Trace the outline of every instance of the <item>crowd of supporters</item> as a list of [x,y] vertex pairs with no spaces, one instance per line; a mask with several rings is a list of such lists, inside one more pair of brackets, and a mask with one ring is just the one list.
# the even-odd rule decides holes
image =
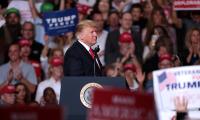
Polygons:
[[[140,0],[138,3],[138,0],[95,0],[89,5],[83,4],[76,0],[27,0],[27,5],[16,0],[10,0],[6,1],[0,0],[0,20],[5,20],[5,24],[0,29],[0,85],[1,97],[0,104],[13,104],[46,105],[53,104],[57,105],[59,103],[61,82],[63,75],[63,62],[64,54],[76,39],[75,32],[70,32],[57,36],[50,36],[46,35],[42,21],[43,13],[53,11],[66,10],[72,8],[77,8],[78,12],[79,21],[86,19],[90,19],[96,22],[98,38],[95,46],[99,45],[100,49],[98,53],[102,64],[104,68],[103,72],[105,76],[112,77],[121,76],[125,77],[128,88],[132,91],[140,91],[153,93],[153,81],[152,72],[155,70],[174,67],[190,65],[200,65],[200,10],[180,11],[173,10],[173,0]],[[26,11],[22,10],[26,7]]]

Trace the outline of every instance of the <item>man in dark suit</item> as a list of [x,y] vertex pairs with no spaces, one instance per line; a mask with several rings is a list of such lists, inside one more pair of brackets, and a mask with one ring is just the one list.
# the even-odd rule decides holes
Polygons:
[[91,48],[91,46],[95,44],[97,39],[96,25],[95,22],[94,22],[90,20],[83,20],[85,21],[81,21],[77,26],[76,35],[78,39],[67,51],[65,54],[64,59],[64,75],[67,76],[92,76],[94,75],[101,76],[101,64],[97,58],[99,57],[94,53],[94,52]]

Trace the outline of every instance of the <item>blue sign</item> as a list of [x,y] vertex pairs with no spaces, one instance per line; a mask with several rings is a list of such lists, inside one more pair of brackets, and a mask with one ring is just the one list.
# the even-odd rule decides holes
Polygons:
[[70,32],[74,32],[77,24],[78,22],[78,17],[77,10],[76,8],[72,8],[72,9],[60,11],[51,12],[47,12],[43,14],[43,22],[45,29],[46,34],[52,36],[60,35],[64,33]]

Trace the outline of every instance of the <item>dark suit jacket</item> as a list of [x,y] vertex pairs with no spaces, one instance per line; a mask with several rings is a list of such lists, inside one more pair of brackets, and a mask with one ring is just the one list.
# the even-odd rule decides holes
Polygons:
[[[80,42],[76,41],[66,52],[64,58],[64,75],[67,76],[94,76],[94,70],[96,76],[101,76],[101,71],[95,60],[93,60],[93,59],[89,53],[86,49]],[[95,63],[95,67],[94,66]],[[95,68],[95,70],[93,69]]]

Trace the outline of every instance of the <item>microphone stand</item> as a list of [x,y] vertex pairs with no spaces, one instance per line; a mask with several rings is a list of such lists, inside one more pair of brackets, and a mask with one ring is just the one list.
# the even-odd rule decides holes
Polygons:
[[97,61],[100,68],[101,71],[102,69],[102,65],[98,56],[96,52],[95,54],[95,58]]
[[96,75],[96,64],[95,66],[96,54],[94,57],[94,62],[93,64],[94,72],[93,74],[95,79]]
[[94,58],[94,77],[96,77],[96,66],[95,63],[97,59],[97,63],[100,68],[101,71],[102,69],[102,65],[99,58],[97,54],[100,50],[99,45],[97,47],[96,46],[94,50],[93,50],[95,55]]

